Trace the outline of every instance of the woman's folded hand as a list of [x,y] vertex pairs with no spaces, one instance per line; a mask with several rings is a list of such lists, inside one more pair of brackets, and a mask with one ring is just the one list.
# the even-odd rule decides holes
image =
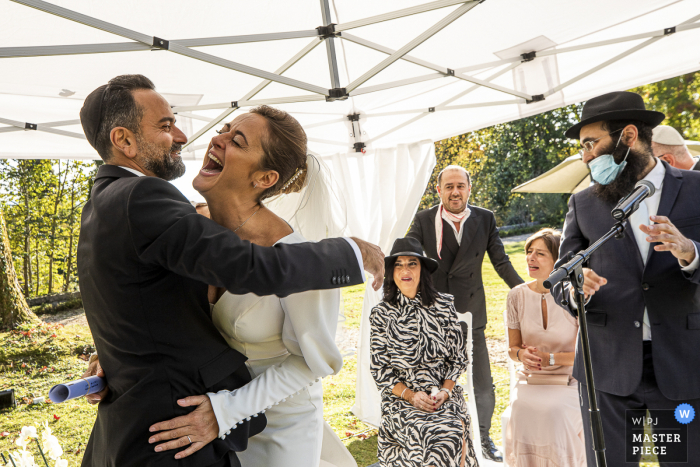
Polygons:
[[415,392],[409,401],[414,407],[420,410],[431,413],[437,409],[435,401],[431,399],[427,393],[423,392]]
[[542,359],[536,347],[532,347],[525,344],[522,344],[523,349],[520,353],[520,359],[523,363],[525,365],[525,369],[530,370],[542,370]]

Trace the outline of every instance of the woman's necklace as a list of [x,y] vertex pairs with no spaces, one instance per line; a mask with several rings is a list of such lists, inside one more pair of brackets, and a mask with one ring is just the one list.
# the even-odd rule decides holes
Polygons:
[[261,207],[260,205],[257,210],[256,210],[241,224],[234,230],[233,229],[234,234],[236,232],[248,222],[260,209]]

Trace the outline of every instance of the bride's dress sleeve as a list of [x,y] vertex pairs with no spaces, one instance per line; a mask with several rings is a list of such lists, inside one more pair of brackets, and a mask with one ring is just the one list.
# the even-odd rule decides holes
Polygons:
[[305,386],[310,385],[328,375],[337,373],[342,367],[342,357],[335,343],[335,335],[339,310],[340,290],[330,290],[312,291],[291,295],[280,300],[285,316],[282,333],[283,342],[290,354],[282,363],[270,367],[246,385],[233,391],[220,391],[216,394],[208,392],[219,426],[219,436],[223,438],[240,423],[253,417],[301,391]]

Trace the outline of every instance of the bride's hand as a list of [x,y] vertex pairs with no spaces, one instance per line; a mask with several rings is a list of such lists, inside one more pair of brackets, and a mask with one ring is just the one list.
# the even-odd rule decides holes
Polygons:
[[178,404],[183,407],[198,406],[195,410],[188,415],[175,418],[171,420],[158,423],[150,427],[151,432],[161,432],[148,439],[151,444],[167,440],[173,440],[156,446],[155,451],[160,452],[187,446],[185,450],[177,453],[174,459],[182,459],[196,452],[218,437],[219,427],[208,395],[201,396],[193,396],[178,400]]

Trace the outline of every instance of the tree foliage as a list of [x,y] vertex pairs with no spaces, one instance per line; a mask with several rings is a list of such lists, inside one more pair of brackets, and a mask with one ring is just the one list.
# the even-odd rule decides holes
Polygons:
[[75,259],[82,207],[88,198],[95,164],[91,162],[38,160],[0,160],[0,197],[2,201],[14,261],[23,294],[27,297],[77,290],[77,271]]
[[[511,189],[549,170],[579,149],[577,141],[566,140],[563,132],[578,121],[583,102],[555,110],[446,139],[435,143],[437,164],[421,202],[419,209],[424,209],[439,203],[436,187],[438,173],[447,165],[454,164],[467,168],[472,175],[472,192],[470,203],[493,210],[500,225],[539,221],[550,224],[562,224],[566,211],[566,205],[569,195],[549,194],[513,194]],[[648,109],[664,112],[667,117],[663,123],[677,129],[686,139],[700,141],[700,71],[632,89],[643,97]]]

